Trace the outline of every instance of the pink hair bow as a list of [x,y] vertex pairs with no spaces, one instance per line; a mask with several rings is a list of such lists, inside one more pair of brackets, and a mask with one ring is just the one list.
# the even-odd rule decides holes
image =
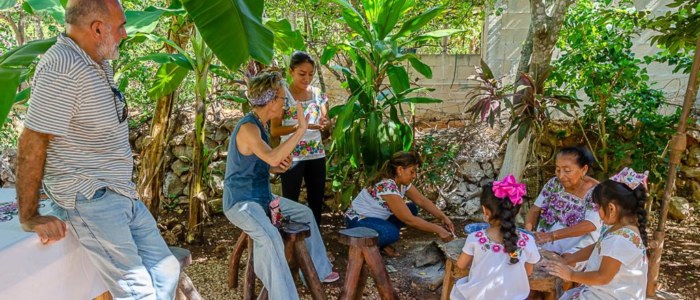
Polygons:
[[504,198],[507,196],[514,205],[519,205],[523,202],[522,198],[526,193],[526,188],[525,184],[518,183],[515,178],[511,173],[501,181],[494,181],[492,189],[494,194],[497,198]]
[[632,191],[641,184],[646,188],[649,171],[645,171],[642,173],[637,173],[631,168],[625,167],[624,169],[615,175],[610,178],[612,180],[627,185]]

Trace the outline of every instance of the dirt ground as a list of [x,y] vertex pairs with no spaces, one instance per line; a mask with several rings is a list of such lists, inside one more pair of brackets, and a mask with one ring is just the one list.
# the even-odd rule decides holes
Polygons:
[[[207,243],[200,245],[183,245],[192,251],[194,263],[185,270],[192,280],[204,299],[243,299],[240,290],[229,290],[227,286],[228,267],[228,257],[240,232],[222,215],[215,215],[205,229]],[[665,249],[662,259],[661,281],[660,289],[672,294],[680,299],[700,299],[700,226],[696,215],[680,223],[669,221]],[[432,292],[428,283],[415,278],[420,277],[413,266],[414,259],[413,254],[437,238],[433,235],[412,229],[403,229],[401,241],[397,245],[397,249],[402,253],[401,257],[385,259],[385,263],[400,271],[390,273],[394,288],[399,291],[401,299],[439,299],[441,287]],[[346,246],[339,244],[337,237],[337,230],[344,228],[341,215],[325,215],[322,231],[327,249],[334,258],[334,269],[341,274],[341,280],[324,286],[328,299],[338,299],[342,286],[348,251]],[[379,299],[371,278],[364,291],[363,299]],[[303,299],[312,299],[307,291],[301,287],[300,294]],[[461,229],[468,221],[456,220],[455,225]],[[465,236],[464,231],[459,231],[458,236]]]

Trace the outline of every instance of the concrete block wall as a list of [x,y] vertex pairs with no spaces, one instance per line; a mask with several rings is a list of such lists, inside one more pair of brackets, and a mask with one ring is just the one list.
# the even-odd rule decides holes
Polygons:
[[[484,27],[485,36],[483,40],[485,45],[481,48],[486,50],[483,54],[484,58],[493,70],[496,76],[504,76],[510,79],[514,78],[519,63],[521,46],[527,35],[530,21],[530,13],[529,0],[499,0],[496,4],[496,9],[501,8],[503,13],[497,16],[493,14],[487,17]],[[682,104],[688,78],[688,74],[673,74],[673,68],[667,65],[655,63],[650,65],[648,69],[651,82],[655,82],[652,87],[663,90],[667,98],[673,104]],[[649,38],[656,33],[650,31],[643,31],[638,38],[634,38],[632,50],[640,60],[645,56],[653,55],[659,51],[658,47],[651,45]],[[671,0],[635,0],[634,4],[638,10],[648,9],[655,15],[662,15],[671,9],[666,6]],[[700,94],[696,101],[696,109],[700,108]],[[673,111],[674,107],[667,110]],[[559,54],[555,51],[555,57]]]

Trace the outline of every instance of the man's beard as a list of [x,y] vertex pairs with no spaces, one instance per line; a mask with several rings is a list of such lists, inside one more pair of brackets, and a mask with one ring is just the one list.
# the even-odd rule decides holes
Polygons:
[[114,41],[108,40],[111,39],[107,37],[108,41],[104,41],[99,44],[98,47],[98,52],[103,59],[106,60],[116,60],[118,59],[120,54],[119,51],[119,43]]

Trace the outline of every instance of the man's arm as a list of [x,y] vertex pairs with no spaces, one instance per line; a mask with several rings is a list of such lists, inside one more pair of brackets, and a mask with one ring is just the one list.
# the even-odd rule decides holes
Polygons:
[[65,237],[66,227],[65,223],[56,217],[50,216],[41,216],[38,211],[39,193],[45,163],[48,144],[52,136],[25,128],[20,137],[19,142],[17,172],[17,197],[18,201],[20,222],[24,231],[35,231],[44,244],[48,243],[52,241],[57,241]]

